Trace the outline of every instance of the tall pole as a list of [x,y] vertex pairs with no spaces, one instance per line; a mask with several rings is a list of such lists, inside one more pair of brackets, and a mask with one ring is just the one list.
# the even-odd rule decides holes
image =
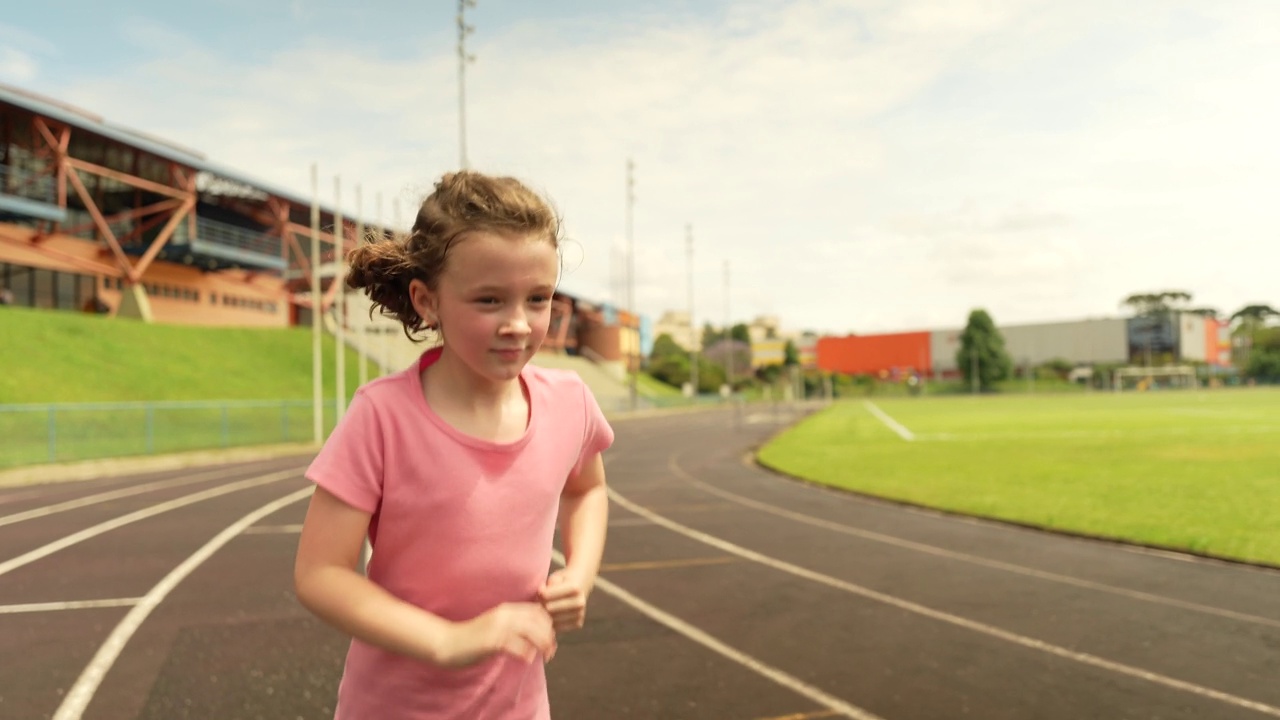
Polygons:
[[469,166],[467,153],[466,132],[465,97],[465,70],[467,63],[475,61],[475,56],[467,54],[466,47],[466,36],[474,32],[474,27],[466,24],[465,17],[465,12],[468,7],[474,8],[476,4],[475,0],[459,0],[457,16],[458,38],[457,50],[458,56],[459,123],[459,135],[460,167],[465,170]]
[[[358,345],[359,349],[358,380],[360,387],[368,381],[368,360],[367,353],[369,316],[361,311],[358,315],[359,321],[360,335]],[[357,183],[355,190],[356,215],[355,220],[355,245],[360,245],[365,241],[364,232],[362,201],[362,187]]]
[[695,398],[698,394],[698,363],[699,337],[696,331],[696,326],[694,314],[694,298],[693,243],[693,237],[690,223],[686,227],[688,267],[688,316],[690,331],[690,381],[692,394]]
[[730,395],[732,395],[732,381],[734,369],[734,349],[731,330],[730,309],[730,262],[727,258],[724,262],[724,283],[725,339],[727,351],[726,356],[726,383],[729,388]]
[[310,258],[311,278],[311,306],[313,345],[312,349],[313,389],[313,440],[318,446],[323,440],[322,355],[321,319],[322,303],[320,288],[320,266],[321,262],[320,241],[320,215],[317,165],[313,163],[311,167],[312,200],[311,217],[311,254]]
[[639,369],[639,318],[635,304],[635,248],[633,226],[634,182],[634,162],[628,158],[626,166],[626,231],[628,247],[627,261],[628,301],[628,310],[635,325],[635,334],[632,339],[628,363],[630,372],[629,383],[630,406],[632,410],[636,410],[638,406],[637,378]]
[[334,180],[335,203],[334,218],[334,267],[333,274],[334,292],[335,346],[335,422],[341,419],[345,413],[346,406],[345,375],[346,338],[345,334],[346,316],[346,294],[344,290],[345,277],[345,225],[341,207],[340,177],[335,175]]
[[978,394],[979,390],[979,371],[978,356],[976,342],[972,342],[970,350],[971,380],[971,389],[973,394]]
[[[375,219],[378,227],[379,241],[386,241],[387,237],[386,226],[383,214],[382,192],[377,192],[375,199]],[[377,325],[382,349],[379,376],[386,376],[389,372],[389,364],[386,357],[387,353],[386,349],[387,343],[386,332],[388,328],[384,327],[382,322]],[[394,234],[391,235],[392,239],[394,239]]]

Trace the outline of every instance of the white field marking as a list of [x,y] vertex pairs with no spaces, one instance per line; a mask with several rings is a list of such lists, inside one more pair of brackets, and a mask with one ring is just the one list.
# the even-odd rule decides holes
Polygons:
[[610,498],[626,509],[650,519],[656,524],[694,540],[783,572],[787,573],[952,625],[966,629],[1020,646],[1148,682],[1280,718],[1280,708],[1086,653],[1076,651],[916,603],[788,563],[734,544],[667,519],[631,502],[611,489]]
[[910,441],[915,440],[915,435],[907,428],[899,423],[869,400],[864,400],[863,403],[865,407],[883,423],[905,440]]
[[289,494],[256,509],[223,530],[171,571],[144,596],[117,625],[82,672],[53,716],[53,720],[79,720],[88,706],[101,682],[132,636],[151,613],[179,583],[224,545],[252,524],[278,510],[300,500],[310,497],[314,489],[309,487]]
[[[884,720],[878,716],[848,703],[824,691],[726,644],[698,628],[652,605],[602,577],[597,577],[594,586],[662,625],[747,668],[782,686],[787,688],[843,716],[857,720]],[[563,554],[553,550],[553,559],[562,566],[566,563]]]
[[62,538],[0,564],[0,576],[25,565],[106,532],[161,513],[240,490],[298,476],[300,468],[294,468],[223,485],[164,502],[103,522]]
[[19,604],[0,606],[0,614],[7,614],[101,608],[124,607],[132,606],[140,602],[141,598],[119,598],[113,599]]
[[262,525],[250,527],[245,530],[244,534],[248,535],[269,534],[296,534],[301,532],[303,526],[300,524],[286,524],[284,525]]
[[982,441],[1094,439],[1121,438],[1125,439],[1181,437],[1189,436],[1204,437],[1227,437],[1241,435],[1273,434],[1280,430],[1280,426],[1270,425],[1252,425],[1200,428],[1120,428],[1109,430],[1027,430],[1023,431],[955,433],[946,432],[919,434],[916,439],[928,441]]
[[156,490],[164,489],[214,479],[245,472],[243,468],[234,470],[221,469],[164,481],[158,481],[99,493],[80,498],[36,508],[6,516],[0,517],[0,527],[53,514]]
[[676,457],[671,455],[668,466],[671,472],[691,484],[707,492],[754,509],[805,524],[881,543],[990,568],[1147,602],[1203,613],[1240,621],[1280,628],[1280,620],[1196,603],[1035,569],[912,541],[850,526],[775,507],[719,488],[693,477],[678,464]]

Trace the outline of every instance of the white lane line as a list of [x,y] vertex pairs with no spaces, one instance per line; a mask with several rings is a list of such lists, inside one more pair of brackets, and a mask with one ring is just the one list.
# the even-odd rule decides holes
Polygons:
[[1086,653],[1076,651],[902,599],[773,558],[677,523],[633,503],[610,488],[610,498],[626,509],[649,519],[656,524],[689,538],[777,570],[889,605],[939,621],[966,629],[1017,645],[1059,657],[1239,707],[1280,718],[1280,708]]
[[[719,654],[843,716],[857,720],[884,720],[878,716],[844,701],[783,671],[761,661],[724,643],[696,627],[650,604],[602,577],[597,577],[595,587],[661,624]],[[565,558],[559,551],[553,551],[554,560],[561,565],[565,565]]]
[[872,402],[864,399],[863,403],[866,408],[882,422],[906,441],[915,441],[915,435],[908,429],[899,423]]
[[222,469],[164,481],[159,481],[108,491],[0,517],[0,527],[53,514],[152,491],[220,478],[245,472],[252,472],[244,469],[230,470]]
[[812,526],[881,543],[936,556],[1044,580],[1128,598],[1240,621],[1280,628],[1280,620],[1177,599],[1035,569],[934,546],[862,529],[783,509],[719,488],[696,478],[683,469],[673,454],[669,459],[668,467],[673,474],[704,491],[750,508]]
[[164,502],[103,522],[62,538],[0,564],[0,576],[37,560],[106,532],[161,513],[240,490],[298,476],[303,467],[299,467],[227,484]]
[[296,534],[301,532],[302,528],[302,524],[286,524],[284,525],[268,525],[254,526],[246,529],[244,534],[248,535],[267,534]]
[[68,610],[125,607],[136,605],[142,598],[117,598],[112,599],[18,604],[0,606],[0,614],[9,614]]
[[314,488],[308,487],[289,494],[254,510],[220,532],[168,574],[143,597],[118,624],[80,675],[53,716],[53,720],[79,720],[88,706],[101,682],[133,635],[150,614],[178,584],[223,546],[252,524],[286,506],[311,496]]

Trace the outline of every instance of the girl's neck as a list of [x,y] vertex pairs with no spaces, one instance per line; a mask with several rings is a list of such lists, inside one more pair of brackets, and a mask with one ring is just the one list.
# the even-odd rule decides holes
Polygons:
[[480,377],[446,350],[442,350],[441,356],[428,367],[422,379],[423,390],[430,399],[456,407],[485,411],[499,408],[519,398],[523,400],[524,390],[519,376],[507,381],[496,382]]

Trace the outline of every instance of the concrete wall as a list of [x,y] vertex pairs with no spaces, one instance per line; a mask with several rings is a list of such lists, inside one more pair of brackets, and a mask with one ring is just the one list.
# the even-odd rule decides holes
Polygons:
[[1122,318],[1108,318],[1077,321],[1001,327],[1007,351],[1016,366],[1029,361],[1037,365],[1056,358],[1061,358],[1081,364],[1124,362],[1128,355],[1126,321]]
[[[1182,314],[1179,319],[1180,327],[1179,342],[1180,346],[1179,359],[1183,361],[1194,361],[1205,362],[1210,359],[1207,353],[1207,342],[1208,331],[1205,320],[1202,316],[1189,314]],[[1216,336],[1216,325],[1214,329]]]
[[[1036,365],[1057,358],[1083,364],[1125,362],[1128,355],[1126,321],[1122,318],[1105,318],[1077,321],[1004,326],[998,327],[1005,340],[1005,346],[1015,366],[1019,366],[1029,361]],[[933,374],[937,375],[958,372],[955,354],[960,346],[961,327],[931,331],[930,336],[930,350]]]

